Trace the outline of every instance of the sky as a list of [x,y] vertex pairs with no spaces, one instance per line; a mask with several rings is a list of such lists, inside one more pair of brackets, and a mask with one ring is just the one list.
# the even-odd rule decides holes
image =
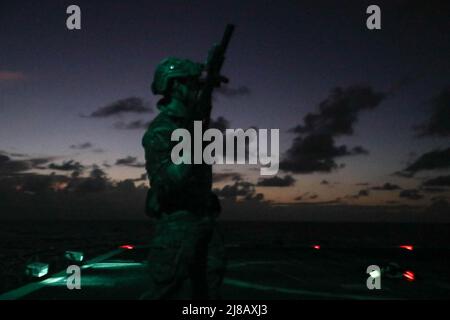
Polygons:
[[[394,205],[428,206],[438,201],[448,203],[450,182],[449,110],[450,106],[450,53],[448,5],[445,1],[376,1],[381,9],[382,30],[367,30],[366,25],[368,1],[60,1],[10,1],[0,0],[0,180],[20,191],[26,191],[21,181],[27,174],[64,176],[87,179],[100,176],[112,183],[132,179],[136,186],[147,181],[142,180],[144,156],[141,139],[147,125],[157,114],[156,103],[159,98],[151,94],[150,87],[155,67],[161,59],[172,55],[203,62],[211,45],[219,40],[227,23],[236,24],[236,30],[228,50],[223,72],[232,81],[214,95],[213,119],[223,117],[231,128],[280,128],[281,169],[277,177],[266,178],[259,176],[259,169],[247,166],[215,166],[215,188],[221,197],[236,200],[242,197],[274,204],[317,204],[328,203],[377,206]],[[81,30],[68,30],[66,9],[71,3],[81,7]],[[72,182],[58,177],[62,190]]]

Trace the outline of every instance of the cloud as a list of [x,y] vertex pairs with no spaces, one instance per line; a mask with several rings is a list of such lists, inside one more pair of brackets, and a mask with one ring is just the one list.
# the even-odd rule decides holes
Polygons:
[[415,189],[408,189],[400,192],[399,195],[400,198],[405,198],[411,200],[419,200],[425,197],[421,194],[420,194],[419,190]]
[[350,199],[358,199],[362,197],[368,197],[370,194],[370,190],[368,189],[360,189],[357,194],[351,195],[346,195],[345,198]]
[[280,163],[280,169],[296,173],[329,172],[337,169],[340,167],[334,160],[339,157],[368,154],[367,150],[361,146],[357,146],[350,148],[345,145],[336,146],[335,138],[345,135],[353,135],[355,122],[357,122],[360,111],[373,109],[379,105],[386,95],[380,92],[375,92],[371,87],[365,86],[354,86],[346,88],[335,88],[326,99],[319,104],[317,113],[308,113],[303,120],[303,124],[295,127],[289,131],[296,135],[292,144],[288,150],[285,157]]
[[319,113],[308,113],[304,118],[304,124],[296,127],[291,131],[302,134],[323,133],[331,134],[335,136],[346,135],[352,135],[354,132],[354,125],[357,121],[359,112],[365,109],[369,110],[374,108],[379,105],[381,101],[385,98],[385,94],[373,91],[372,87],[364,86],[353,86],[343,89],[339,87],[332,90],[328,98],[321,102],[318,107]]
[[75,171],[80,172],[84,170],[84,166],[79,162],[75,162],[74,160],[67,160],[69,161],[65,161],[61,164],[52,163],[48,165],[49,170],[50,169],[64,171]]
[[318,135],[315,134],[304,137],[296,137],[293,142],[292,146],[287,150],[287,157],[280,162],[280,169],[286,171],[297,173],[330,172],[339,168],[340,166],[335,162],[335,158],[354,155],[367,154],[367,152],[360,147],[358,148],[348,149],[346,145],[336,146],[334,139],[331,135],[326,134]]
[[365,189],[363,189],[358,192],[358,197],[365,197],[369,196],[369,192],[370,194],[369,190]]
[[222,85],[222,86],[216,89],[215,92],[226,97],[233,97],[249,95],[250,93],[250,89],[246,86],[240,86],[236,88],[229,87],[228,85]]
[[306,192],[294,198],[294,200],[299,201],[303,200],[304,198],[310,194],[310,192]]
[[103,170],[96,166],[94,166],[89,175],[89,177],[85,178],[76,178],[71,181],[68,187],[68,189],[74,192],[83,193],[93,193],[105,191],[107,189],[112,187],[111,183],[106,174]]
[[422,185],[425,186],[429,186],[450,187],[450,175],[445,175],[447,176],[439,176],[425,181]]
[[149,108],[142,98],[134,97],[129,97],[129,98],[118,100],[106,106],[100,108],[93,112],[89,115],[83,117],[98,118],[104,118],[121,114],[126,113],[148,113],[153,111],[150,107]]
[[131,179],[130,180],[134,182],[146,181],[148,176],[147,177],[147,173],[143,173],[139,178]]
[[415,127],[419,137],[430,136],[446,137],[450,136],[450,87],[443,89],[436,97],[431,100],[431,113],[429,119],[424,123]]
[[56,166],[64,171],[74,170],[71,175],[59,175],[52,172],[51,174],[23,173],[19,173],[15,175],[5,176],[0,176],[0,188],[1,192],[8,194],[20,192],[30,193],[34,194],[53,191],[78,192],[82,193],[103,191],[113,187],[105,172],[95,165],[90,172],[88,177],[81,177],[79,172],[83,166],[71,160]]
[[323,180],[319,183],[322,185],[329,185],[329,181],[325,180]]
[[227,185],[220,189],[214,189],[213,191],[220,197],[226,199],[230,199],[235,201],[239,198],[246,200],[255,200],[260,201],[264,199],[264,195],[260,193],[256,193],[255,185],[249,182],[243,181],[235,181],[233,185]]
[[25,192],[31,194],[46,192],[51,190],[53,186],[69,180],[69,178],[64,176],[56,175],[53,174],[49,175],[42,175],[34,173],[21,173],[16,175],[7,177],[0,177],[0,188],[1,192],[7,195],[12,192]]
[[136,167],[138,168],[145,167],[145,164],[137,161],[137,157],[128,156],[124,158],[120,158],[116,160],[115,165],[123,166]]
[[411,164],[406,168],[402,171],[395,173],[398,175],[406,177],[410,177],[414,176],[418,172],[428,170],[435,170],[446,169],[450,168],[450,148],[441,150],[441,149],[434,150],[423,154]]
[[114,126],[116,129],[123,130],[130,130],[143,129],[147,129],[150,124],[150,121],[136,120],[135,121],[127,122],[120,121],[115,123]]
[[397,185],[386,182],[388,183],[385,183],[381,186],[375,186],[371,188],[372,190],[381,191],[388,191],[397,190],[401,189],[401,187]]
[[230,123],[229,120],[228,120],[222,116],[219,116],[218,118],[210,120],[210,128],[214,128],[219,130],[223,133],[225,133],[225,130],[230,127]]
[[49,157],[33,158],[16,160],[5,154],[0,154],[0,176],[5,176],[12,175],[24,172],[33,169],[44,169],[43,165],[55,159],[55,157]]
[[21,160],[13,160],[8,156],[4,155],[0,155],[0,175],[5,175],[12,174],[25,171],[31,169],[31,165],[30,162]]
[[75,145],[71,145],[70,147],[71,149],[80,150],[85,150],[93,147],[93,144],[89,142],[84,142],[86,143],[80,143]]
[[288,187],[294,185],[296,180],[290,175],[286,175],[286,176],[282,178],[277,176],[266,178],[260,179],[257,184],[257,186],[266,187]]
[[15,81],[25,80],[27,78],[24,73],[20,72],[16,72],[4,70],[0,70],[0,82]]

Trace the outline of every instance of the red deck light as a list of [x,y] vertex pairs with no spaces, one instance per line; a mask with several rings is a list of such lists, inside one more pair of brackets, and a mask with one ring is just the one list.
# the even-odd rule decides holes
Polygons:
[[411,245],[401,245],[400,248],[405,249],[409,251],[413,251],[414,247]]
[[124,249],[131,250],[135,248],[133,245],[125,244],[127,245],[123,245],[118,248]]
[[413,281],[415,280],[415,274],[411,271],[406,271],[403,273],[403,277],[407,279],[407,280],[412,282]]

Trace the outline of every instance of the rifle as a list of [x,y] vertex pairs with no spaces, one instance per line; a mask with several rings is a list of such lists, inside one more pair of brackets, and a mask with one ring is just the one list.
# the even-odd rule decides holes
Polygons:
[[214,88],[220,87],[221,83],[229,83],[228,79],[220,74],[225,58],[225,54],[235,27],[234,25],[228,24],[223,35],[221,42],[215,45],[210,49],[204,70],[206,74],[204,79],[202,88],[198,94],[197,105],[199,111],[202,118],[206,120],[206,127],[209,127],[210,116],[211,112],[211,99]]

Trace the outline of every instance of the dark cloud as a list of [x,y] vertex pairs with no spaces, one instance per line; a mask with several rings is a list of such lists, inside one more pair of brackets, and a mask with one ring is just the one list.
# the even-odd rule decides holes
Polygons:
[[67,160],[69,161],[65,161],[61,164],[52,163],[48,165],[49,170],[50,169],[64,171],[75,171],[79,172],[83,171],[84,167],[80,162],[76,162],[73,160]]
[[257,184],[257,186],[266,187],[288,187],[294,185],[296,180],[290,175],[286,175],[286,176],[282,178],[277,176],[266,178],[260,179]]
[[13,157],[18,157],[20,158],[25,157],[29,157],[29,155],[28,154],[20,153],[11,153],[1,150],[0,151],[0,155],[8,156]]
[[44,157],[40,158],[31,158],[25,161],[29,161],[33,169],[45,169],[42,166],[55,159],[55,157]]
[[323,180],[319,183],[322,185],[329,185],[329,181],[325,180]]
[[131,179],[131,181],[135,182],[146,181],[147,179],[147,174],[145,173],[143,173],[139,178]]
[[130,193],[128,192],[133,192],[136,188],[134,183],[135,179],[126,179],[121,181],[120,181],[116,184],[116,188],[120,191]]
[[226,97],[234,97],[248,95],[250,94],[250,89],[246,86],[241,86],[234,88],[230,87],[227,85],[222,85],[222,86],[216,89],[215,92]]
[[424,123],[420,125],[415,127],[417,132],[420,137],[429,136],[435,136],[446,137],[450,136],[450,86],[441,91],[437,96],[432,99],[431,104],[431,113],[429,119]]
[[[88,177],[81,177],[78,171],[75,170],[70,176],[64,175],[60,175],[53,173],[45,175],[46,174],[28,173],[20,173],[10,176],[0,176],[0,189],[4,192],[10,193],[13,192],[26,192],[34,194],[56,191],[75,192],[94,192],[103,191],[109,188],[112,188],[112,184],[104,171],[94,165],[93,169],[90,172]],[[69,161],[71,163],[63,163],[64,171],[69,170],[69,168],[79,167],[77,164]]]
[[54,174],[23,173],[7,176],[0,176],[0,203],[2,212],[12,213],[6,218],[31,219],[81,219],[86,220],[99,219],[133,219],[145,217],[143,206],[148,188],[142,185],[135,188],[133,182],[128,179],[114,183],[110,181],[105,172],[94,166],[88,177],[60,175]]
[[125,158],[120,158],[116,160],[115,165],[125,166],[141,168],[141,167],[145,167],[145,164],[143,163],[138,162],[137,157],[128,156]]
[[116,129],[125,130],[145,129],[147,129],[150,123],[150,121],[136,120],[135,121],[127,122],[120,121],[115,123],[114,126]]
[[335,162],[335,158],[361,154],[368,154],[361,147],[355,148],[349,150],[346,145],[336,146],[334,139],[331,135],[323,134],[321,135],[309,135],[304,137],[296,137],[293,142],[292,146],[287,150],[287,157],[280,162],[280,169],[296,173],[330,172],[341,167]]
[[9,161],[10,161],[10,159],[7,155],[1,154],[0,155],[0,165]]
[[364,182],[362,183],[357,183],[354,185],[359,186],[369,186],[370,184],[371,183]]
[[16,192],[24,192],[28,194],[39,194],[50,191],[56,185],[63,182],[67,182],[70,178],[64,176],[52,174],[50,175],[44,175],[33,173],[22,173],[14,176],[6,177],[0,177],[0,190],[5,193]]
[[128,113],[148,113],[153,111],[150,107],[149,108],[142,98],[134,97],[130,97],[128,98],[119,100],[112,103],[106,106],[100,108],[93,112],[86,117],[97,118],[103,118],[121,114]]
[[70,147],[71,149],[80,150],[84,150],[89,149],[93,147],[93,144],[89,142],[84,142],[86,143],[82,143],[71,145]]
[[219,130],[224,133],[225,133],[225,130],[230,127],[230,121],[225,118],[221,116],[218,117],[218,118],[210,120],[210,128],[214,128]]
[[21,173],[22,172],[33,169],[44,169],[42,166],[54,159],[54,157],[49,157],[35,158],[16,160],[4,154],[0,154],[0,176],[2,176]]
[[84,142],[86,143],[82,143],[71,145],[70,148],[76,150],[90,150],[95,153],[102,153],[106,151],[100,148],[94,148],[94,145],[90,142]]
[[9,157],[4,155],[0,155],[0,175],[7,175],[25,171],[31,169],[31,165],[30,162],[21,160],[13,160]]
[[421,194],[420,194],[419,190],[415,189],[408,189],[400,192],[399,195],[400,198],[404,198],[412,200],[419,200],[421,199],[425,197]]
[[365,197],[369,196],[369,192],[370,194],[369,190],[365,189],[363,189],[358,192],[358,197]]
[[110,168],[112,166],[106,161],[105,161],[101,164],[106,168]]
[[321,102],[318,107],[319,113],[308,113],[304,118],[304,124],[291,129],[294,133],[303,134],[323,133],[330,134],[334,136],[347,135],[352,135],[354,132],[354,126],[358,119],[359,112],[365,109],[369,110],[374,108],[379,105],[381,101],[385,98],[385,94],[373,91],[372,87],[364,86],[354,86],[343,89],[338,87],[333,90],[327,99]]
[[384,183],[382,186],[375,186],[371,188],[372,190],[383,191],[388,191],[397,190],[401,189],[401,187],[397,185],[386,182],[388,183]]
[[433,170],[446,169],[450,168],[450,148],[448,148],[443,150],[439,149],[428,152],[422,155],[406,168],[402,171],[395,174],[406,177],[410,177],[414,176],[418,172],[428,170]]
[[447,176],[439,176],[425,181],[422,185],[425,186],[430,186],[449,187],[450,185],[450,175],[445,175]]
[[294,199],[294,200],[299,201],[301,201],[302,200],[310,194],[310,192],[306,192],[300,195],[295,198]]
[[242,179],[242,178],[241,174],[234,172],[222,172],[218,173],[213,173],[213,182],[219,182],[229,180],[238,181]]
[[344,198],[349,199],[358,199],[362,197],[368,197],[370,194],[370,190],[368,189],[360,189],[357,194],[350,195],[346,195]]
[[86,178],[72,179],[68,187],[72,191],[80,193],[88,193],[101,192],[106,190],[112,187],[111,183],[105,171],[96,166],[95,165],[89,174],[89,177]]
[[227,185],[220,189],[214,189],[214,192],[220,197],[226,199],[230,199],[235,201],[239,198],[246,200],[255,200],[259,201],[263,200],[264,196],[260,193],[256,193],[255,185],[249,182],[243,181],[235,181],[233,185]]
[[310,196],[309,199],[313,200],[318,198],[318,195],[316,194],[314,194]]
[[344,145],[337,146],[335,142],[335,138],[345,135],[353,135],[355,122],[357,122],[360,111],[373,109],[379,105],[386,95],[380,92],[375,92],[371,87],[365,86],[354,86],[346,88],[337,88],[332,91],[328,98],[321,102],[318,107],[319,111],[316,113],[309,113],[303,118],[303,123],[290,130],[296,136],[284,159],[280,162],[280,169],[297,173],[328,172],[339,168],[339,166],[335,161],[336,158],[346,156],[368,154],[367,150],[360,146],[350,148]]

